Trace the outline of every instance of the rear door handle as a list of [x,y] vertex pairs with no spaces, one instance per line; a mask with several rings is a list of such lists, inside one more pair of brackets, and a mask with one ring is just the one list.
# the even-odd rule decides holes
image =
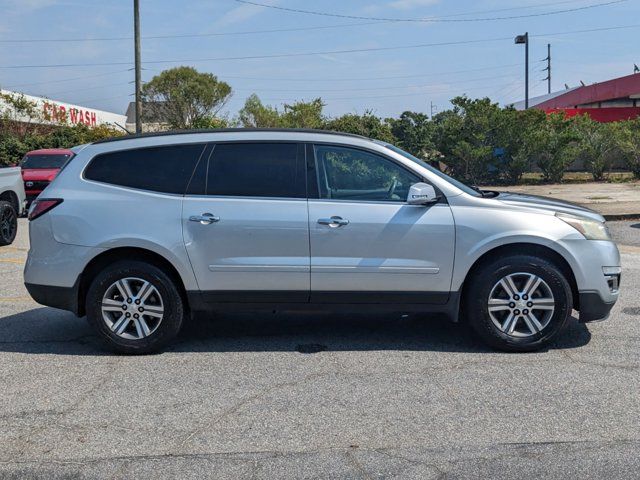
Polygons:
[[322,218],[317,220],[318,224],[325,225],[327,225],[333,228],[335,228],[348,225],[349,224],[349,220],[344,219],[338,216],[334,216],[330,218]]
[[203,225],[209,225],[220,221],[220,217],[214,215],[210,213],[204,213],[203,215],[197,216],[199,215],[190,216],[189,219],[190,221],[195,222],[201,223]]

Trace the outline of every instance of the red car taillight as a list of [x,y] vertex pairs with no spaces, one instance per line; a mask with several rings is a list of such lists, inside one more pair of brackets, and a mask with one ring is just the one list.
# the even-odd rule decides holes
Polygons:
[[63,199],[36,199],[33,204],[29,212],[28,219],[31,221],[39,217],[52,209],[63,202]]

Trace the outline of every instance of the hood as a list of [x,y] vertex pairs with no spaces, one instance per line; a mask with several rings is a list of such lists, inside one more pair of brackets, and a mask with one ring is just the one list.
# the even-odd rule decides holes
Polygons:
[[553,212],[557,212],[569,214],[594,220],[601,222],[605,221],[604,217],[592,210],[574,203],[569,202],[547,197],[506,192],[501,192],[496,199],[505,204],[509,205],[533,208]]
[[22,169],[22,177],[24,181],[52,181],[60,171],[60,169]]

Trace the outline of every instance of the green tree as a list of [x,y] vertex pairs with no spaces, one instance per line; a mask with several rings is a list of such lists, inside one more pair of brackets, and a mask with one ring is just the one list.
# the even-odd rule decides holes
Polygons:
[[430,121],[429,117],[425,114],[416,112],[404,111],[398,119],[391,118],[387,120],[391,127],[391,132],[396,139],[399,147],[417,157],[427,161],[431,160],[438,155],[434,141],[435,129],[434,122]]
[[625,160],[627,166],[636,179],[640,179],[640,118],[634,120],[625,122],[620,122],[619,126],[620,144],[621,153]]
[[511,108],[506,108],[497,117],[495,132],[495,144],[501,151],[498,170],[501,180],[510,184],[517,184],[521,179],[524,173],[531,170],[534,155],[538,146],[536,142],[535,132],[542,127],[547,120],[546,114],[542,110],[531,109],[524,111],[517,111]]
[[527,146],[529,155],[535,162],[542,172],[544,182],[560,183],[567,168],[575,159],[575,153],[572,147],[576,138],[572,125],[571,120],[566,119],[563,113],[555,113],[547,116],[546,121],[541,123],[538,127],[530,132]]
[[434,117],[435,129],[434,139],[436,147],[440,153],[449,173],[456,177],[473,184],[478,184],[494,180],[498,177],[497,160],[494,155],[496,144],[496,127],[499,123],[499,117],[502,111],[499,106],[488,99],[470,99],[465,96],[455,98],[450,102],[454,105],[452,110],[442,112]]
[[[208,73],[201,73],[191,67],[183,66],[164,71],[143,86],[143,101],[148,102],[154,102],[162,106],[161,110],[171,128],[181,129],[192,128],[205,118],[215,117],[231,96],[232,90],[228,84],[219,80],[215,75]],[[142,114],[144,120],[144,108]]]
[[275,128],[282,127],[282,122],[280,112],[275,108],[270,106],[264,105],[256,94],[252,94],[245,102],[243,108],[239,111],[238,120],[241,125],[246,128]]
[[323,113],[324,104],[320,98],[307,102],[299,101],[292,104],[285,104],[282,112],[275,107],[264,105],[257,95],[254,94],[247,98],[243,107],[239,112],[238,117],[238,123],[246,128],[303,128],[322,129],[326,121]]
[[622,154],[623,146],[623,139],[621,133],[621,128],[617,122],[611,123],[600,123],[593,120],[586,115],[573,118],[573,127],[576,137],[576,142],[574,146],[576,156],[584,161],[585,166],[591,173],[595,181],[600,181],[604,180],[610,170],[615,156]]
[[385,121],[375,115],[370,111],[366,111],[363,115],[353,114],[346,114],[340,117],[327,121],[324,127],[328,130],[360,135],[371,138],[391,143],[395,143],[395,138],[391,130],[391,126]]
[[323,111],[325,105],[319,97],[309,102],[299,101],[292,104],[284,104],[284,112],[281,116],[284,128],[297,128],[320,129],[325,125],[326,119],[324,116]]

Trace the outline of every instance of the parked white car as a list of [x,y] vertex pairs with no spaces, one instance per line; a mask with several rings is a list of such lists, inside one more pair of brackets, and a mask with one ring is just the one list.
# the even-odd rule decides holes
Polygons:
[[5,167],[0,169],[0,246],[10,245],[14,240],[17,233],[17,217],[23,213],[25,202],[25,192],[20,167]]

